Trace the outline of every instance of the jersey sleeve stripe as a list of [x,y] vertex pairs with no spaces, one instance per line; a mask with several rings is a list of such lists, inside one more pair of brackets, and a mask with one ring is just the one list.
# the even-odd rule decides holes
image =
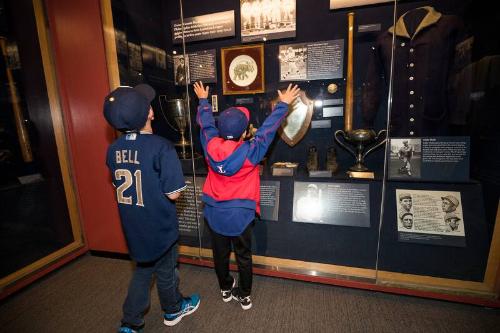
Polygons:
[[186,190],[187,185],[183,186],[183,187],[176,190],[172,191],[168,193],[165,193],[165,195],[168,195],[176,193],[184,190],[185,188]]

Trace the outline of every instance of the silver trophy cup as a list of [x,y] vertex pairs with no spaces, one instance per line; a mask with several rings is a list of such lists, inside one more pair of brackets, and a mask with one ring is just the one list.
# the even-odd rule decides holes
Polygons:
[[162,113],[165,120],[168,125],[175,131],[179,133],[181,137],[179,142],[175,143],[176,149],[177,147],[178,154],[181,159],[189,159],[191,156],[190,142],[186,138],[186,131],[188,124],[188,110],[184,99],[172,99],[168,100],[165,95],[161,95],[159,98]]
[[[363,172],[372,173],[364,164],[365,157],[371,152],[385,143],[387,131],[386,130],[382,130],[377,133],[370,129],[358,129],[349,131],[337,130],[334,135],[338,143],[355,157],[356,163],[348,169],[353,172]],[[343,140],[339,139],[343,137]]]

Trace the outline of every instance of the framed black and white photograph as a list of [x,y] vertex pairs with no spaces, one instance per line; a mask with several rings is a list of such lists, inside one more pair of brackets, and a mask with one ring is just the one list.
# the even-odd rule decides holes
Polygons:
[[397,139],[390,139],[390,147],[389,170],[389,177],[394,178],[415,179],[419,179],[421,176],[421,154],[422,156],[421,142],[421,138],[399,138]]
[[179,86],[183,86],[184,85],[189,84],[189,57],[187,54],[186,56],[182,55],[177,55],[179,56],[174,56],[173,61],[174,59],[174,81],[175,85]]
[[296,0],[240,0],[241,20],[241,34],[242,42],[262,41],[285,38],[295,37],[296,33]]
[[296,45],[289,45],[285,47],[280,46],[279,52],[280,68],[280,80],[282,81],[307,80],[307,47],[301,43]]

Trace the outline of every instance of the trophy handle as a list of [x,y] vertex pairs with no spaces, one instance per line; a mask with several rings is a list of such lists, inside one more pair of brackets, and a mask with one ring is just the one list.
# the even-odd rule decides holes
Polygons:
[[355,157],[353,158],[357,158],[357,155],[355,151],[350,148],[345,144],[338,138],[338,134],[342,136],[344,140],[348,141],[348,139],[346,139],[346,133],[342,130],[337,130],[334,134],[334,136],[339,145],[341,146],[349,152]]
[[366,152],[364,152],[362,156],[363,158],[363,159],[371,152],[386,142],[387,138],[387,129],[386,131],[385,129],[378,132],[375,138],[375,141],[377,141],[383,133],[385,138],[378,143],[369,148]]
[[174,127],[176,126],[174,126],[169,122],[168,118],[165,114],[164,109],[163,111],[162,100],[162,96],[164,100],[167,100],[167,96],[165,95],[161,95],[157,98],[159,98],[159,102],[160,108],[162,115],[166,122],[169,127],[176,132],[181,132]]

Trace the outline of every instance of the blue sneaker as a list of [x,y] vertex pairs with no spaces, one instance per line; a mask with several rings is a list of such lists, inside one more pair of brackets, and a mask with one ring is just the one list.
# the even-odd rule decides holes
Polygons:
[[189,315],[197,310],[200,304],[200,298],[198,294],[194,294],[189,297],[185,297],[182,302],[180,310],[178,312],[171,314],[164,314],[164,324],[168,326],[173,326],[180,322],[183,317]]
[[142,332],[142,328],[136,328],[134,329],[130,327],[124,326],[123,326],[119,328],[118,333],[138,333]]

